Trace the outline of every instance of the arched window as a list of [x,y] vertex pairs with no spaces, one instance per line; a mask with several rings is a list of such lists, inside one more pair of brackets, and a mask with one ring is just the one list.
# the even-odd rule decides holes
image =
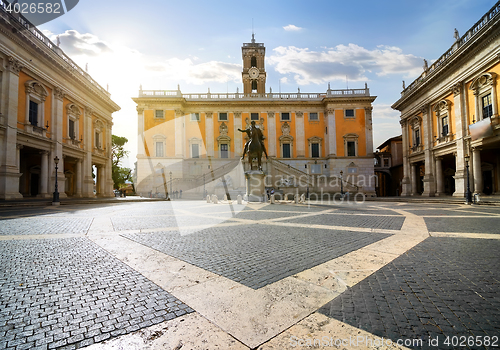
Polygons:
[[252,92],[254,92],[254,90],[257,90],[257,82],[256,80],[252,80]]
[[257,67],[257,60],[255,56],[251,57],[251,67]]

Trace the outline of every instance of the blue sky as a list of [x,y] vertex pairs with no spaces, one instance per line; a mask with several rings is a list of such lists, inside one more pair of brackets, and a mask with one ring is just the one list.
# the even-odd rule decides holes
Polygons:
[[136,96],[140,85],[145,89],[176,89],[179,83],[182,92],[205,92],[209,87],[212,92],[242,91],[241,74],[241,43],[251,41],[252,21],[256,40],[266,45],[267,90],[287,92],[324,92],[329,81],[332,89],[361,88],[367,83],[372,95],[377,96],[374,106],[374,148],[389,138],[400,134],[399,113],[389,108],[400,96],[403,79],[408,86],[422,71],[423,59],[431,63],[442,55],[454,42],[454,28],[462,35],[471,27],[495,4],[495,0],[387,1],[272,1],[148,1],[80,0],[79,4],[67,14],[39,27],[53,40],[59,35],[62,49],[83,69],[88,64],[88,72],[106,89],[107,83],[113,98],[123,109],[114,115],[113,134],[128,137],[131,156],[128,166],[132,166],[137,148],[137,117],[132,97]]

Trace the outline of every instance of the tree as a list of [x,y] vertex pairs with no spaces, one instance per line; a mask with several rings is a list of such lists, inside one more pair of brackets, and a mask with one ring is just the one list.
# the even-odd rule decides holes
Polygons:
[[112,135],[112,146],[111,150],[112,154],[112,177],[114,184],[114,188],[117,189],[124,187],[127,180],[132,180],[131,174],[132,170],[128,168],[120,166],[120,161],[130,153],[124,149],[124,145],[128,142],[128,138]]

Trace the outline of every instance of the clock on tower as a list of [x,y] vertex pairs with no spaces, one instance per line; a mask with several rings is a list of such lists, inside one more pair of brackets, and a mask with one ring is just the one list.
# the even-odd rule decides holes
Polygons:
[[265,90],[266,75],[264,61],[265,63],[265,47],[263,43],[256,43],[255,40],[253,33],[251,43],[243,43],[242,50],[243,66],[243,70],[242,74],[244,90],[245,94],[253,93],[264,94]]

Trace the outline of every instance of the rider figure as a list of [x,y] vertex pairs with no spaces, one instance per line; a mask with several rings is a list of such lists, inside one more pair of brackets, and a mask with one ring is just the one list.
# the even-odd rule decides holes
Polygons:
[[246,132],[249,139],[246,143],[244,147],[243,155],[242,155],[241,159],[244,160],[245,156],[248,151],[248,148],[252,138],[252,134],[253,132],[257,132],[258,134],[258,138],[260,142],[263,152],[266,156],[267,159],[268,157],[267,152],[263,141],[264,137],[261,130],[260,129],[256,127],[256,125],[255,121],[252,121],[251,124],[250,128],[244,130],[240,129],[237,129],[241,132]]

